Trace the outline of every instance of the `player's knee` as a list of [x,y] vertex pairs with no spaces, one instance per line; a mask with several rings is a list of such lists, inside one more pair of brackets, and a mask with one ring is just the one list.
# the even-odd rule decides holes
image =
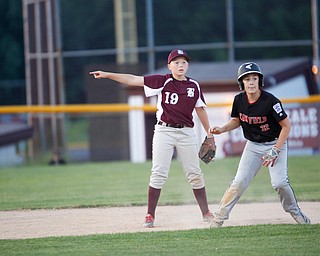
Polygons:
[[282,180],[276,182],[272,182],[272,188],[276,190],[276,191],[287,186],[288,185],[288,181],[286,180],[280,181]]
[[247,183],[241,182],[243,181],[238,181],[234,179],[230,182],[229,186],[229,190],[236,194],[236,195],[240,197],[246,189],[247,187]]
[[239,181],[235,179],[234,179],[230,182],[229,187],[231,187],[236,190],[241,191],[246,189],[247,185],[246,185],[247,183],[243,181]]
[[168,177],[160,176],[152,176],[150,177],[150,181],[149,185],[154,188],[158,189],[162,189],[162,188],[166,182],[167,178]]
[[150,186],[155,188],[158,189],[162,189],[162,188],[166,182],[168,177],[168,174],[169,172],[167,167],[163,165],[154,165],[152,169],[152,170],[150,178]]
[[188,176],[188,180],[191,185],[193,189],[200,189],[204,187],[205,185],[204,180],[202,175],[193,174]]

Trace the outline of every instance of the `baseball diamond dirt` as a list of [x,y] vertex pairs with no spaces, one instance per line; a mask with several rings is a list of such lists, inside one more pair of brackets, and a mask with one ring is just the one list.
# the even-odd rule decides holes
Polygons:
[[[208,228],[208,224],[203,222],[201,216],[200,211],[197,205],[182,205],[178,206],[159,206],[157,209],[157,214],[154,228],[145,228],[142,226],[146,210],[146,206],[133,207],[93,208],[62,209],[48,210],[0,211],[0,239],[20,239],[63,236],[77,236],[95,234],[146,232],[165,231],[182,230]],[[279,202],[267,202],[261,203],[237,204],[231,213],[229,220],[225,222],[224,227],[231,226],[240,226],[262,224],[296,224],[290,215],[284,212]],[[313,224],[320,224],[320,202],[300,202],[299,205],[302,210],[311,220]],[[215,210],[218,205],[210,205],[211,210]]]

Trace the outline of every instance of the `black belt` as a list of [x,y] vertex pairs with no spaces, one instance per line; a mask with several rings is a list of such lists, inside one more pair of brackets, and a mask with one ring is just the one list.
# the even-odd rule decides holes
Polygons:
[[182,124],[169,124],[162,121],[158,121],[157,124],[160,125],[168,127],[177,128],[181,128],[188,127]]

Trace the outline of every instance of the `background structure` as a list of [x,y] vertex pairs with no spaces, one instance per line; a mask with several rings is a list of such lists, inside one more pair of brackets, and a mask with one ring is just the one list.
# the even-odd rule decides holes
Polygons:
[[[23,27],[25,60],[24,67],[26,71],[24,75],[18,72],[16,78],[25,79],[27,104],[50,104],[95,103],[94,100],[99,93],[99,102],[109,103],[113,101],[128,102],[126,90],[114,91],[115,98],[110,96],[112,86],[91,85],[87,72],[90,67],[110,67],[113,71],[136,72],[140,74],[153,72],[165,66],[167,54],[173,48],[183,48],[189,52],[195,62],[230,63],[230,68],[234,62],[249,59],[261,60],[294,57],[307,57],[313,62],[313,71],[317,73],[318,57],[318,4],[316,0],[304,1],[293,0],[275,1],[235,1],[231,0],[217,1],[203,0],[195,6],[192,1],[114,0],[96,0],[92,1],[76,0],[61,1],[57,0],[15,0],[2,2],[0,6],[5,12],[2,24],[11,17],[16,17],[16,21],[8,26],[17,36],[17,49],[21,49],[21,33]],[[89,137],[88,142],[90,148],[98,139],[93,138],[111,126],[107,121],[98,133],[93,127],[98,127],[92,117],[60,115],[28,115],[29,124],[35,127],[31,148],[33,153],[39,154],[58,148],[69,149],[69,127],[80,120],[86,119]],[[127,135],[125,122],[108,117],[97,117],[111,120],[114,127],[118,127],[121,134]],[[5,62],[16,60],[12,50],[8,50],[6,55],[0,55]],[[7,89],[13,77],[5,67],[3,78],[8,77],[9,82],[5,83]],[[13,43],[8,45],[8,49],[12,49]],[[119,152],[114,155],[128,155]]]

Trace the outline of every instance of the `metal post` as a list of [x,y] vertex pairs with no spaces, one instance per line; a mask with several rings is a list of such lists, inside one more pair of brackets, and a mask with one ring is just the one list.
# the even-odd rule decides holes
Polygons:
[[[54,55],[53,43],[54,37],[53,32],[52,5],[52,1],[46,1],[45,3],[46,15],[46,23],[47,27],[46,28],[47,46],[48,58],[47,56],[48,66],[48,78],[49,86],[49,104],[52,105],[56,105],[56,93],[55,84],[56,86],[55,78]],[[52,146],[53,149],[56,150],[58,149],[58,145],[57,122],[56,116],[53,112],[50,117],[51,126]]]
[[229,62],[234,62],[235,58],[234,41],[234,27],[233,22],[234,24],[233,17],[233,0],[226,0],[226,8],[227,26],[227,42],[228,52]]
[[[57,63],[56,72],[56,77],[58,98],[57,103],[60,104],[65,104],[64,78],[62,54],[62,45],[61,34],[60,11],[60,0],[55,0],[54,2],[54,6],[55,14],[53,18],[55,26],[55,32],[54,30],[55,38],[56,48],[55,50],[57,54],[56,63]],[[61,128],[61,135],[60,133],[61,141],[61,145],[63,149],[67,149],[67,140],[65,124],[64,119],[65,121],[65,115],[64,113],[60,113],[57,117],[60,123],[59,124]]]
[[[42,52],[42,48],[41,39],[43,35],[42,34],[41,27],[42,19],[40,6],[41,2],[35,2],[34,4],[35,18],[35,45],[36,67],[36,80],[37,92],[37,102],[40,106],[44,104],[43,85],[43,75]],[[44,115],[40,114],[38,117],[39,125],[39,129],[40,145],[41,151],[45,151],[47,146]],[[33,99],[32,102],[33,104]]]
[[[25,0],[23,2],[23,22],[24,42],[24,46],[25,64],[25,68],[26,88],[26,103],[28,106],[32,104],[31,87],[31,77],[30,56],[30,51],[29,36],[28,15],[28,6]],[[33,149],[33,142],[32,140],[28,140],[28,156],[29,158],[33,158],[34,154]],[[32,114],[27,114],[27,119],[28,125],[32,126]]]
[[[117,52],[118,50],[117,59],[117,64],[134,64],[138,63],[137,40],[136,10],[135,9],[135,0],[114,0],[115,16],[116,40]],[[130,50],[129,52],[125,49],[129,48]]]
[[318,12],[317,14],[318,6],[318,1],[316,0],[311,0],[311,5],[312,25],[312,35],[313,55],[313,65],[312,70],[316,77],[316,81],[318,88],[319,92],[320,90],[319,77],[319,44],[318,25]]
[[146,6],[147,32],[147,37],[148,57],[148,71],[149,73],[153,73],[155,70],[155,59],[154,40],[154,35],[153,16],[153,0],[146,0]]

